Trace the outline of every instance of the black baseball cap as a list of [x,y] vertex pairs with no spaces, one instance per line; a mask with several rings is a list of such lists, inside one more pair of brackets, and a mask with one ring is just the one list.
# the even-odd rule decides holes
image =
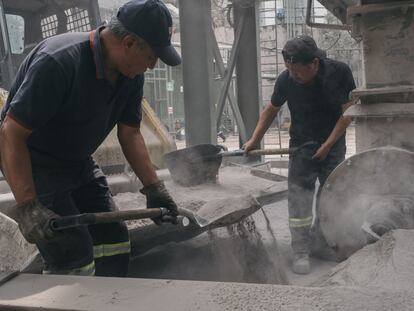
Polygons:
[[284,57],[285,62],[290,63],[306,63],[311,61],[315,58],[323,59],[326,58],[326,52],[318,48],[313,38],[306,35],[302,35],[287,41],[282,51],[283,59]]
[[119,8],[117,15],[118,20],[122,23],[125,28],[132,33],[145,40],[152,48],[160,59],[166,64],[171,66],[175,66],[181,64],[181,58],[175,49],[171,44],[172,26],[172,18],[170,12],[162,1],[158,0],[133,0],[128,2]]

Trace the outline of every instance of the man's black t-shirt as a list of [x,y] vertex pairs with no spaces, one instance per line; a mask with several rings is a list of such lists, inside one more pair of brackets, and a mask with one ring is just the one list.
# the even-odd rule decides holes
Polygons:
[[[349,94],[355,87],[355,83],[350,68],[344,63],[328,59],[323,59],[320,63],[320,69],[314,81],[311,85],[302,85],[292,79],[287,70],[280,74],[275,85],[271,101],[274,106],[280,107],[287,101],[291,116],[291,126],[290,130],[291,146],[296,146],[308,141],[315,141],[322,143],[328,138],[338,120],[342,114],[342,105],[349,101]],[[337,141],[336,145],[345,145],[345,134]]]
[[22,64],[12,87],[6,104],[1,114],[1,119],[4,120],[6,114],[25,127],[33,131],[28,139],[27,144],[33,160],[35,155],[36,162],[44,162],[48,165],[56,161],[59,165],[82,162],[90,156],[102,142],[117,123],[122,123],[136,127],[140,127],[141,115],[141,101],[143,94],[144,76],[140,75],[133,79],[121,76],[116,86],[110,83],[106,75],[102,48],[100,42],[100,29],[88,33],[69,33],[49,38],[38,45],[28,56]]

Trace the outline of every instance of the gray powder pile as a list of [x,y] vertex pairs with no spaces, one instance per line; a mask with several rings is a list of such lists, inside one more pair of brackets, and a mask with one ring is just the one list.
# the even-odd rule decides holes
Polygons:
[[345,261],[335,267],[327,277],[315,283],[314,286],[374,286],[392,290],[407,290],[412,291],[414,288],[414,266],[412,263],[414,256],[414,230],[407,230],[399,229],[385,234],[382,238],[374,244],[368,245],[355,253]]
[[27,243],[21,234],[16,223],[12,220],[6,216],[0,213],[0,271],[6,271],[19,270],[29,258],[36,250],[35,245]]

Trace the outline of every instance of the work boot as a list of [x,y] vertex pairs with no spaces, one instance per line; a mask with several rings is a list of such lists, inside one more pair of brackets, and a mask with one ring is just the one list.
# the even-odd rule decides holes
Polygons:
[[292,271],[297,274],[309,274],[310,272],[310,264],[309,255],[305,253],[302,253],[298,254],[294,254],[292,265]]

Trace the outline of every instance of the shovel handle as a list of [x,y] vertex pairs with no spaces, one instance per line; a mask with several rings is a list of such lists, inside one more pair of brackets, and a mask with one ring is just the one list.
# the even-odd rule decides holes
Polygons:
[[89,225],[105,223],[109,223],[128,220],[144,219],[149,218],[155,218],[167,214],[168,210],[164,208],[150,208],[148,209],[143,209],[120,211],[109,212],[95,213],[88,213],[70,216],[61,217],[56,219],[51,220],[49,225],[52,230],[55,231]]
[[[281,149],[258,149],[252,150],[248,152],[247,156],[260,155],[267,155],[288,154],[293,151],[287,148],[283,148]],[[218,154],[226,157],[235,156],[243,156],[245,155],[245,151],[241,149],[240,150],[230,151],[221,152]]]
[[258,149],[252,150],[248,152],[248,156],[251,155],[274,155],[289,154],[294,153],[301,149],[302,148],[309,146],[316,146],[318,142],[313,141],[309,141],[305,143],[296,147],[287,148],[269,149]]
[[275,155],[288,154],[292,152],[294,150],[287,148],[279,148],[277,149],[257,149],[249,151],[247,155],[249,156],[256,155]]

